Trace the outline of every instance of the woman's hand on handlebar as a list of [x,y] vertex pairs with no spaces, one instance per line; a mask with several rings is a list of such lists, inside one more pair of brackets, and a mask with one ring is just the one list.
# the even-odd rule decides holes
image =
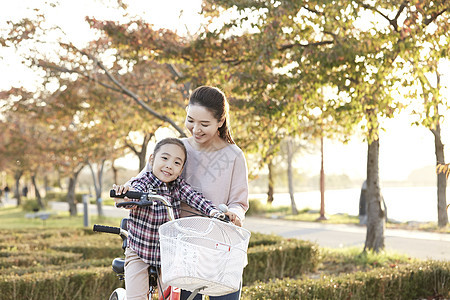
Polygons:
[[[117,195],[123,194],[130,190],[131,190],[129,186],[113,184],[113,188],[115,191]],[[118,199],[116,197],[115,202],[116,204],[120,202],[132,202],[131,198],[125,197],[124,198]],[[127,206],[123,208],[130,209],[135,209],[138,207],[135,205],[127,205]]]
[[242,227],[242,223],[238,216],[234,213],[230,211],[228,211],[224,214],[230,219],[230,223],[231,222],[237,226]]

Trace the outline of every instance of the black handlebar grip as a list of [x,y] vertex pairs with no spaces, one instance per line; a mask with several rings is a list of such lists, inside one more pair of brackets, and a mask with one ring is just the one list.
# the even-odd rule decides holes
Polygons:
[[116,234],[120,234],[120,228],[118,227],[114,227],[102,225],[97,225],[97,224],[93,226],[93,231],[98,232],[102,232]]
[[124,194],[116,195],[116,193],[114,189],[111,189],[110,192],[110,197],[113,198],[122,198],[127,197],[131,199],[140,199],[141,197],[144,193],[136,191],[128,191]]

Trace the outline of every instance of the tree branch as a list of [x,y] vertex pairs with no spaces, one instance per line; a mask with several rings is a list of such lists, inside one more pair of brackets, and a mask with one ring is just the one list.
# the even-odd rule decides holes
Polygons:
[[[182,79],[184,77],[182,73],[172,64],[167,63],[166,65],[169,70],[174,77],[178,79]],[[184,98],[189,98],[190,90],[191,86],[191,82],[188,82],[183,84],[183,88],[182,93]]]
[[163,121],[169,123],[173,127],[180,133],[181,137],[186,137],[186,135],[183,130],[183,129],[178,126],[173,120],[165,116],[158,113],[151,108],[147,105],[135,94],[129,90],[118,81],[107,69],[101,62],[94,57],[87,53],[83,51],[79,50],[79,52],[91,59],[98,66],[104,71],[106,75],[120,90],[124,94],[130,97],[138,104],[142,107],[148,112],[155,117]]
[[130,143],[127,142],[129,141],[125,140],[125,142],[124,142],[126,147],[128,147],[134,154],[138,156],[138,152],[139,153],[135,147]]
[[118,89],[113,86],[107,84],[87,74],[81,72],[81,71],[69,69],[64,67],[60,67],[55,65],[49,64],[45,62],[38,62],[37,66],[50,69],[58,72],[63,73],[77,74],[81,76],[81,77],[85,79],[94,81],[104,87],[108,89],[112,90],[116,92],[121,93],[121,90]]
[[441,15],[447,11],[449,11],[449,8],[447,8],[437,13],[432,15],[430,18],[426,19],[425,19],[424,23],[426,26],[433,22],[435,20]]
[[396,15],[393,20],[394,21],[395,19],[395,24],[397,24],[397,21],[401,13],[405,8],[407,3],[407,1],[404,1],[399,8],[399,9]]
[[335,42],[333,41],[319,41],[321,42],[316,42],[305,44],[297,43],[291,44],[287,44],[282,46],[277,50],[281,51],[292,48],[297,47],[303,47],[305,48],[310,47],[314,47],[324,45],[332,44]]
[[[394,28],[395,31],[398,32],[398,28],[397,19],[395,18],[391,20],[388,16],[380,11],[376,8],[368,4],[366,4],[360,1],[357,1],[362,7],[373,11],[377,13],[387,20]],[[404,8],[401,7],[406,3],[404,2],[401,6],[397,15],[399,15],[402,9],[403,10]]]

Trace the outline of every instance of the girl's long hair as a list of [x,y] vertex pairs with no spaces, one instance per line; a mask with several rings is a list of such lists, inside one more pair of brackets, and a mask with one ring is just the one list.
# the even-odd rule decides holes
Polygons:
[[206,108],[213,113],[214,117],[219,121],[223,121],[223,125],[218,129],[220,137],[228,143],[231,144],[235,144],[235,143],[231,135],[230,125],[228,124],[229,116],[229,105],[225,95],[221,90],[215,87],[209,86],[200,86],[193,91],[190,97],[189,101],[189,105],[200,105]]

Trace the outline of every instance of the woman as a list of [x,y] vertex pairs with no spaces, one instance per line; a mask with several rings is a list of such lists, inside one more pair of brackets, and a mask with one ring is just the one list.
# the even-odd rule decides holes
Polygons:
[[[223,92],[216,87],[202,86],[193,91],[190,97],[186,116],[185,125],[192,137],[182,139],[187,151],[187,160],[182,176],[196,191],[200,192],[216,206],[226,204],[228,208],[236,217],[230,221],[241,227],[248,207],[248,172],[245,157],[241,149],[235,145],[231,135],[228,114],[229,107],[228,102]],[[240,299],[240,290],[229,295],[210,297],[211,300],[231,300]],[[182,203],[181,217],[189,216],[191,208],[187,204]],[[181,300],[189,298],[190,292],[182,290]],[[147,165],[138,176],[146,172],[150,165]],[[197,295],[194,300],[201,299],[201,295]]]

